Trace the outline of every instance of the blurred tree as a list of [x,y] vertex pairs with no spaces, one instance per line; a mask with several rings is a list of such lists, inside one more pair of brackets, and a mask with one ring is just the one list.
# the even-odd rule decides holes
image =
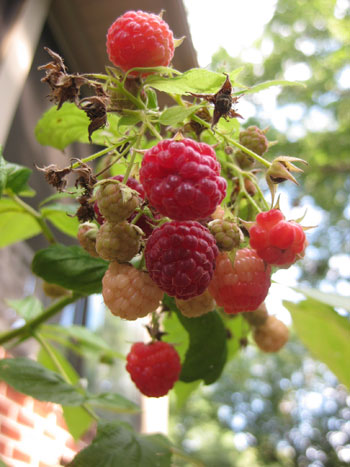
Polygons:
[[211,386],[203,386],[190,397],[185,406],[173,411],[171,434],[176,443],[200,458],[206,467],[258,466],[339,467],[348,465],[340,459],[345,452],[349,438],[350,414],[348,395],[344,387],[338,385],[335,378],[324,365],[311,359],[305,348],[293,337],[285,348],[276,355],[261,353],[256,347],[250,346],[228,364],[223,375],[218,382]]
[[[302,178],[303,189],[288,188],[294,205],[310,204],[310,196],[316,206],[322,208],[322,220],[318,228],[311,232],[308,238],[318,253],[301,265],[309,283],[315,284],[327,275],[329,269],[328,262],[331,256],[343,253],[350,254],[350,161],[349,157],[350,145],[350,4],[345,0],[322,0],[300,1],[279,0],[273,17],[266,27],[263,37],[257,42],[255,52],[261,59],[261,63],[247,64],[244,55],[240,58],[231,58],[223,48],[212,59],[212,68],[218,70],[232,69],[245,64],[245,68],[238,80],[248,86],[257,82],[273,79],[289,79],[303,82],[306,87],[287,87],[276,91],[277,101],[276,112],[267,115],[260,94],[243,98],[255,106],[257,116],[247,120],[247,126],[265,121],[266,126],[270,127],[268,134],[270,140],[278,140],[278,145],[272,147],[268,153],[272,159],[278,154],[300,157],[308,161],[309,167]],[[340,276],[332,270],[333,282]]]

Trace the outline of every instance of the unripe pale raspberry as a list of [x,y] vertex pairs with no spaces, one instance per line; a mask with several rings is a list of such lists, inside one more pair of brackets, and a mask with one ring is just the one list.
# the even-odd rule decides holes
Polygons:
[[[241,131],[239,137],[239,142],[244,146],[257,154],[261,156],[268,150],[269,144],[264,131],[260,129],[256,126],[251,126],[246,129]],[[243,168],[248,168],[254,164],[256,161],[247,154],[242,151],[238,151],[236,154],[236,158],[239,164]]]
[[213,278],[208,287],[209,291],[219,306],[224,307],[224,311],[229,314],[232,314],[244,311],[253,311],[263,302],[267,295],[271,283],[270,278],[271,272],[271,268],[264,263],[254,250],[244,248],[236,252],[234,266],[226,253],[220,253],[217,258],[216,263],[216,268],[214,272]]
[[140,205],[140,199],[137,193],[125,185],[116,181],[106,180],[100,184],[96,193],[96,197],[99,210],[102,216],[108,221],[115,224],[129,218]]
[[107,34],[107,52],[112,63],[125,71],[135,67],[146,67],[169,66],[174,53],[174,41],[173,34],[168,25],[160,16],[154,14],[141,11],[128,11],[116,20],[110,27]]
[[100,257],[109,261],[117,261],[121,263],[130,261],[139,251],[141,244],[141,232],[139,228],[125,221],[115,224],[105,222],[99,229],[96,239],[96,249]]
[[96,239],[98,228],[95,224],[88,222],[84,222],[86,223],[81,224],[78,231],[77,237],[80,244],[91,256],[95,257],[99,256],[96,250]]
[[167,394],[179,378],[181,370],[181,364],[179,356],[173,346],[168,343],[159,341],[146,344],[138,342],[133,345],[127,357],[127,363],[126,368],[135,384],[141,393],[149,397],[161,397]]
[[212,213],[210,217],[214,220],[218,219],[223,220],[225,215],[225,211],[223,207],[219,205],[218,205],[214,212]]
[[225,220],[215,220],[209,223],[208,227],[210,231],[214,237],[218,247],[222,251],[230,251],[234,248],[239,247],[241,240],[241,234],[240,230],[238,226],[232,222]]
[[257,345],[262,351],[267,352],[277,352],[285,345],[288,340],[289,332],[287,326],[283,322],[279,320],[274,316],[269,316],[263,325],[256,327],[253,334],[253,337]]
[[264,301],[256,310],[249,312],[243,313],[243,316],[246,320],[252,326],[259,326],[263,325],[266,321],[268,317],[268,313]]
[[156,310],[164,294],[152,280],[147,273],[138,270],[128,264],[120,264],[112,261],[102,280],[102,294],[106,305],[114,315],[129,320],[134,320],[138,318],[143,317]]
[[191,298],[187,300],[175,299],[176,305],[182,314],[188,318],[193,318],[198,317],[214,310],[216,305],[215,301],[207,290],[204,293],[198,296]]
[[215,260],[218,250],[214,238],[206,227],[194,221],[181,222],[177,221],[164,223],[161,227],[155,229],[147,241],[145,252],[145,259],[147,268],[151,277],[168,295],[183,299],[188,299],[203,293],[208,286],[212,276],[215,265]]
[[140,171],[140,179],[150,204],[156,208],[161,214],[175,220],[193,220],[204,219],[212,214],[225,196],[227,184],[226,180],[220,176],[221,167],[211,146],[204,143],[199,143],[187,138],[180,140],[163,140],[146,152],[143,158]]
[[70,291],[56,284],[49,283],[45,281],[44,281],[42,285],[45,295],[51,298],[57,298],[62,297],[69,294],[71,292]]

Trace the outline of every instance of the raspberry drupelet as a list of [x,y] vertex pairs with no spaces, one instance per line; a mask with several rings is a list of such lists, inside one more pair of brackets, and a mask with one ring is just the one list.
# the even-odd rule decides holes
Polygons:
[[204,293],[212,277],[215,265],[215,261],[218,251],[214,238],[206,227],[194,221],[181,222],[173,221],[164,224],[153,231],[147,242],[145,250],[145,259],[147,268],[151,277],[159,287],[169,295],[181,299],[188,299]]
[[271,283],[270,279],[271,271],[271,267],[267,265],[263,261],[254,250],[247,248],[236,251],[234,266],[226,253],[220,253],[217,258],[216,263],[216,268],[214,272],[213,278],[208,287],[209,291],[219,306],[223,307],[225,312],[229,314],[233,314],[245,311],[255,311],[266,298]]
[[220,176],[221,167],[211,146],[185,138],[181,140],[162,140],[157,145],[146,151],[143,158],[140,171],[140,179],[150,204],[156,208],[161,214],[175,220],[199,220],[210,216],[225,197],[227,184],[226,180]]
[[148,344],[138,342],[133,345],[127,357],[127,363],[126,368],[135,384],[141,393],[149,397],[161,397],[167,394],[179,377],[181,370],[181,365],[179,355],[172,345],[168,343],[160,341],[156,341]]
[[[112,25],[108,28],[106,47],[109,58],[113,64],[125,72],[136,67],[147,67],[168,66],[173,58],[174,52],[174,41],[173,34],[166,22],[158,15],[141,11],[128,11],[114,21]],[[136,71],[133,75],[137,75]]]

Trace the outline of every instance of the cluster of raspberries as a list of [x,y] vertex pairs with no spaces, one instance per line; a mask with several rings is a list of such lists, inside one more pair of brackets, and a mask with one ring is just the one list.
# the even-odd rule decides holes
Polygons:
[[[263,303],[270,287],[271,265],[288,266],[303,254],[306,242],[303,230],[296,222],[286,222],[278,208],[259,214],[249,232],[251,248],[239,248],[242,238],[241,230],[217,211],[226,194],[227,182],[220,174],[221,167],[212,146],[186,138],[164,139],[145,152],[140,169],[140,182],[130,177],[123,183],[123,175],[97,183],[95,207],[96,224],[82,224],[77,239],[90,254],[111,261],[103,280],[102,293],[106,304],[112,313],[124,319],[134,320],[157,310],[165,292],[176,299],[176,305],[185,316],[192,318],[211,311],[218,305],[228,314],[248,312],[250,323],[254,328],[254,337],[259,347],[266,351],[276,351],[288,339],[288,331],[273,317],[268,317]],[[143,76],[153,70],[132,70],[141,67],[169,66],[174,52],[174,40],[172,32],[160,16],[139,11],[129,11],[112,23],[107,34],[107,50],[110,60],[124,72],[129,72],[134,76]],[[159,397],[168,393],[180,376],[181,366],[179,355],[171,344],[158,340],[146,344],[138,342],[133,345],[127,357],[127,370],[140,392],[151,397]],[[263,132],[256,127],[250,127],[240,137],[241,143],[260,154],[267,150],[268,142]],[[144,248],[143,252],[147,271],[136,268],[129,263]],[[236,153],[237,160],[243,167],[250,163],[244,154]],[[146,205],[152,219],[141,212]]]

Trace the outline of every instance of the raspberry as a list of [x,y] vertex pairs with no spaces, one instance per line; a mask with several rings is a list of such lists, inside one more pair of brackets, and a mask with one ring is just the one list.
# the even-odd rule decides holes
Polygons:
[[166,395],[178,379],[181,371],[181,365],[179,355],[172,345],[161,341],[158,341],[147,344],[140,342],[134,343],[127,357],[127,362],[126,369],[130,374],[131,378],[141,393],[149,397],[160,397]]
[[286,221],[281,211],[277,209],[273,209],[269,211],[260,213],[256,216],[256,223],[249,229],[251,247],[255,249],[260,257],[265,261],[270,264],[281,266],[288,266],[294,263],[298,257],[302,255],[306,245],[305,233],[300,225],[293,221]]
[[256,310],[266,297],[270,286],[270,278],[271,270],[270,266],[265,267],[265,263],[261,259],[254,250],[246,248],[236,251],[234,266],[226,253],[220,253],[217,258],[216,263],[216,267],[213,278],[208,287],[209,291],[216,301],[218,305],[224,307],[224,311],[229,314],[232,314],[244,311],[252,311]]
[[243,316],[246,320],[252,326],[260,326],[265,323],[268,317],[268,313],[264,301],[256,310],[245,313],[243,313]]
[[215,241],[208,229],[197,222],[193,221],[182,222],[174,221],[163,224],[161,227],[155,229],[146,244],[145,253],[146,266],[151,277],[161,289],[171,296],[181,299],[188,299],[204,293],[211,279],[215,265],[215,261],[218,251]]
[[152,205],[163,215],[175,220],[198,220],[210,216],[225,197],[227,184],[225,179],[220,176],[221,167],[212,148],[205,143],[198,143],[190,139],[164,140],[145,152],[140,171],[140,180],[145,190],[146,195]]
[[[256,126],[251,126],[246,129],[240,132],[239,139],[240,143],[244,146],[257,154],[261,156],[268,150],[269,144],[264,132]],[[235,155],[238,163],[243,168],[248,168],[254,164],[255,160],[253,159],[247,154],[242,151],[238,151]]]
[[220,250],[226,251],[230,251],[234,248],[237,248],[240,244],[241,238],[240,231],[237,225],[231,222],[224,220],[213,220],[208,226],[210,231],[214,237],[216,241],[217,245]]
[[133,225],[125,221],[117,224],[112,224],[106,221],[100,228],[96,238],[96,249],[100,257],[106,260],[112,261],[116,260],[120,263],[130,261],[139,251],[141,243],[141,233],[139,229]]
[[[152,221],[149,217],[145,215],[141,215],[137,221],[135,225],[137,225],[143,232],[147,239],[153,231],[154,225]],[[138,192],[141,198],[144,199],[145,196],[143,187],[135,178],[129,177],[126,184],[128,187]],[[98,206],[97,201],[94,204],[95,217],[98,223],[101,225],[105,222],[105,219],[102,215]],[[111,178],[113,179],[122,182],[124,177],[123,175],[118,175]],[[129,223],[132,221],[136,214],[132,214],[128,219]]]
[[98,230],[97,226],[94,224],[89,222],[85,222],[79,226],[77,237],[80,244],[91,256],[95,257],[99,256],[96,250],[96,238]]
[[45,295],[51,298],[58,298],[69,294],[71,292],[70,291],[56,284],[50,283],[44,281],[42,285]]
[[262,351],[267,352],[276,352],[280,350],[285,344],[288,340],[289,332],[287,326],[283,322],[279,320],[274,316],[269,316],[263,325],[259,326],[254,330],[253,337],[257,345]]
[[102,292],[105,303],[112,313],[112,314],[128,320],[134,320],[138,318],[143,317],[156,310],[164,294],[151,279],[147,273],[138,270],[127,264],[120,264],[112,261],[102,280]]
[[127,219],[133,214],[135,210],[140,204],[140,200],[136,192],[122,184],[114,181],[106,180],[100,184],[96,194],[98,208],[102,216],[106,218],[106,220],[112,223],[117,223]]
[[113,24],[109,27],[107,34],[107,51],[110,61],[125,72],[135,67],[147,67],[168,66],[170,63],[174,54],[174,41],[173,34],[168,25],[160,16],[140,11],[129,11],[115,20]]
[[177,307],[183,315],[189,318],[198,317],[214,310],[216,305],[214,300],[207,290],[205,292],[197,296],[187,300],[175,299]]

